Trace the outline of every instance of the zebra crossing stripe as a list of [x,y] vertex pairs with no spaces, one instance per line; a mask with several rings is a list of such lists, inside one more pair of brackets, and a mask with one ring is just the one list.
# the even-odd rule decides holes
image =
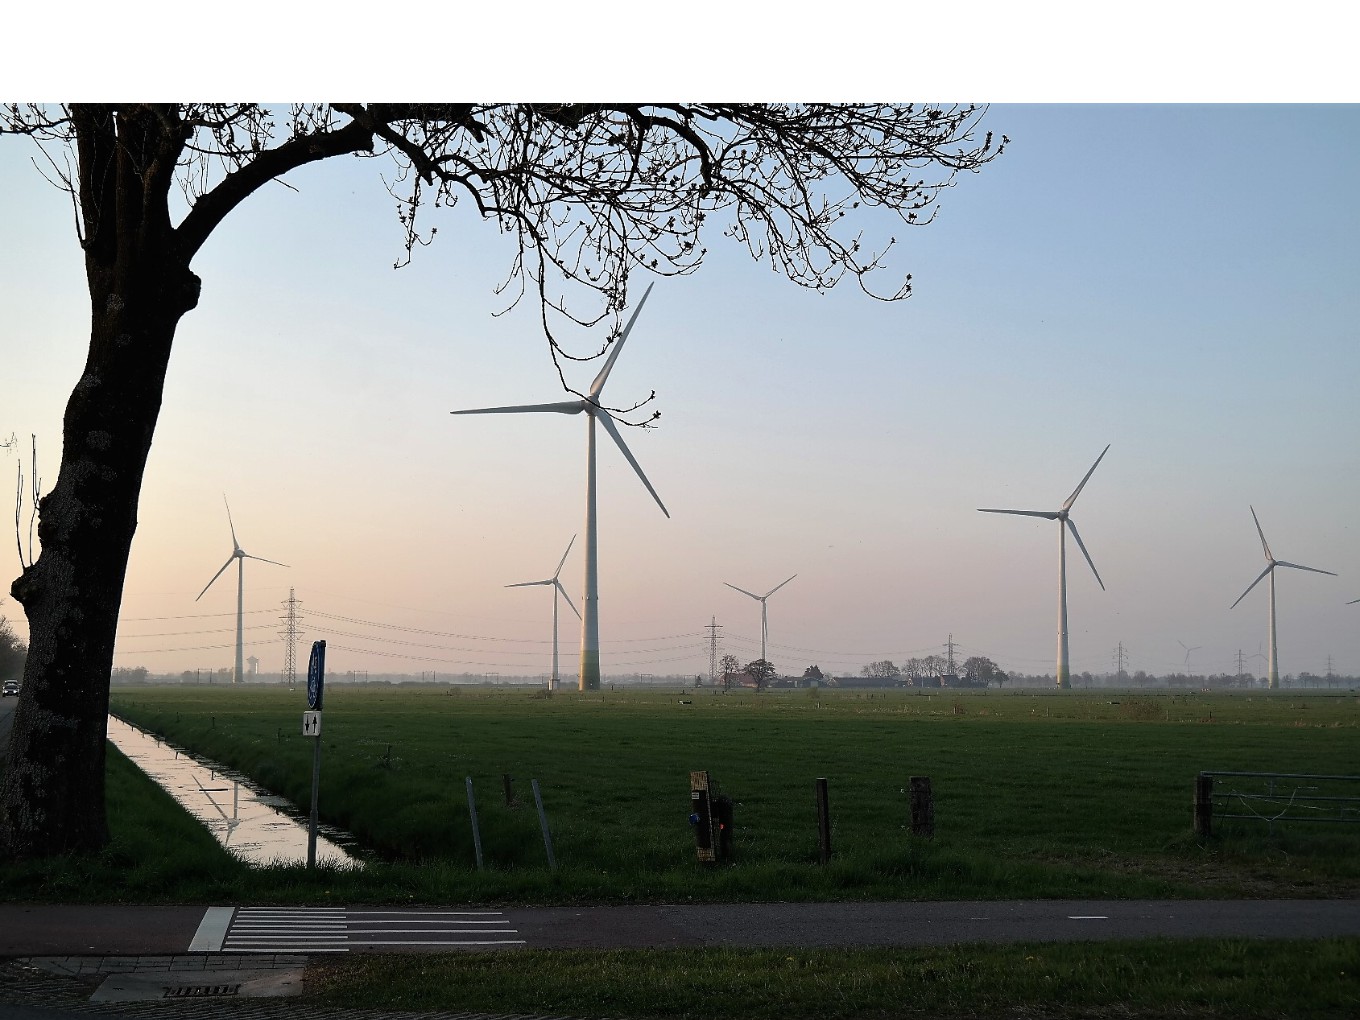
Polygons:
[[319,908],[244,907],[218,909],[211,932],[194,940],[200,951],[242,952],[348,952],[351,948],[374,947],[488,947],[525,945],[500,911],[376,910],[351,910],[329,907]]

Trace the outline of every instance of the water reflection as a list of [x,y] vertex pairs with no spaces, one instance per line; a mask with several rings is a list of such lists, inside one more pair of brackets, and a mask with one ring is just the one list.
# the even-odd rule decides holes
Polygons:
[[[307,857],[308,828],[277,810],[288,802],[257,789],[233,776],[201,764],[175,748],[112,716],[108,718],[108,739],[210,831],[225,848],[252,866],[303,863]],[[317,862],[358,867],[363,865],[330,839],[318,834],[316,854]]]

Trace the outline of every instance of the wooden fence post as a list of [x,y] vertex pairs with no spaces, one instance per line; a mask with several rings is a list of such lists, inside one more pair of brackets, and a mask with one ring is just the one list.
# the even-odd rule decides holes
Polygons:
[[935,828],[933,794],[930,777],[912,776],[909,780],[909,791],[911,830],[913,835],[928,838],[933,838]]
[[1193,822],[1194,832],[1199,836],[1208,837],[1212,835],[1213,793],[1213,777],[1202,772],[1195,777],[1193,805]]

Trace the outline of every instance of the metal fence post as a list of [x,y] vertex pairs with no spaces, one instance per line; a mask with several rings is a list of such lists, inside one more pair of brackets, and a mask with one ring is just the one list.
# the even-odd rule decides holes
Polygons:
[[826,778],[817,778],[815,782],[816,786],[816,796],[820,863],[824,865],[828,863],[832,854],[828,794],[828,784]]
[[483,859],[477,812],[473,787],[473,781],[471,777],[467,777],[465,781],[468,806],[471,822],[474,843],[476,866],[480,871],[483,867]]
[[546,853],[550,869],[555,871],[557,867],[548,825],[542,799],[538,779],[531,779],[531,786],[538,813]]

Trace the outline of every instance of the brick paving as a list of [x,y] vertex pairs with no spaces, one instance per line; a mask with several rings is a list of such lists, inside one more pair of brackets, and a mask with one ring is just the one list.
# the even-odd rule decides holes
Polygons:
[[254,998],[215,996],[190,999],[161,999],[144,1001],[90,1002],[90,997],[108,974],[171,974],[192,980],[195,976],[220,980],[237,971],[285,970],[305,965],[306,957],[291,955],[242,956],[234,954],[197,954],[192,956],[86,957],[38,957],[0,961],[0,1017],[6,1004],[41,1007],[94,1016],[183,1020],[314,1020],[573,1020],[566,1017],[506,1013],[379,1011],[313,1006],[294,998]]

